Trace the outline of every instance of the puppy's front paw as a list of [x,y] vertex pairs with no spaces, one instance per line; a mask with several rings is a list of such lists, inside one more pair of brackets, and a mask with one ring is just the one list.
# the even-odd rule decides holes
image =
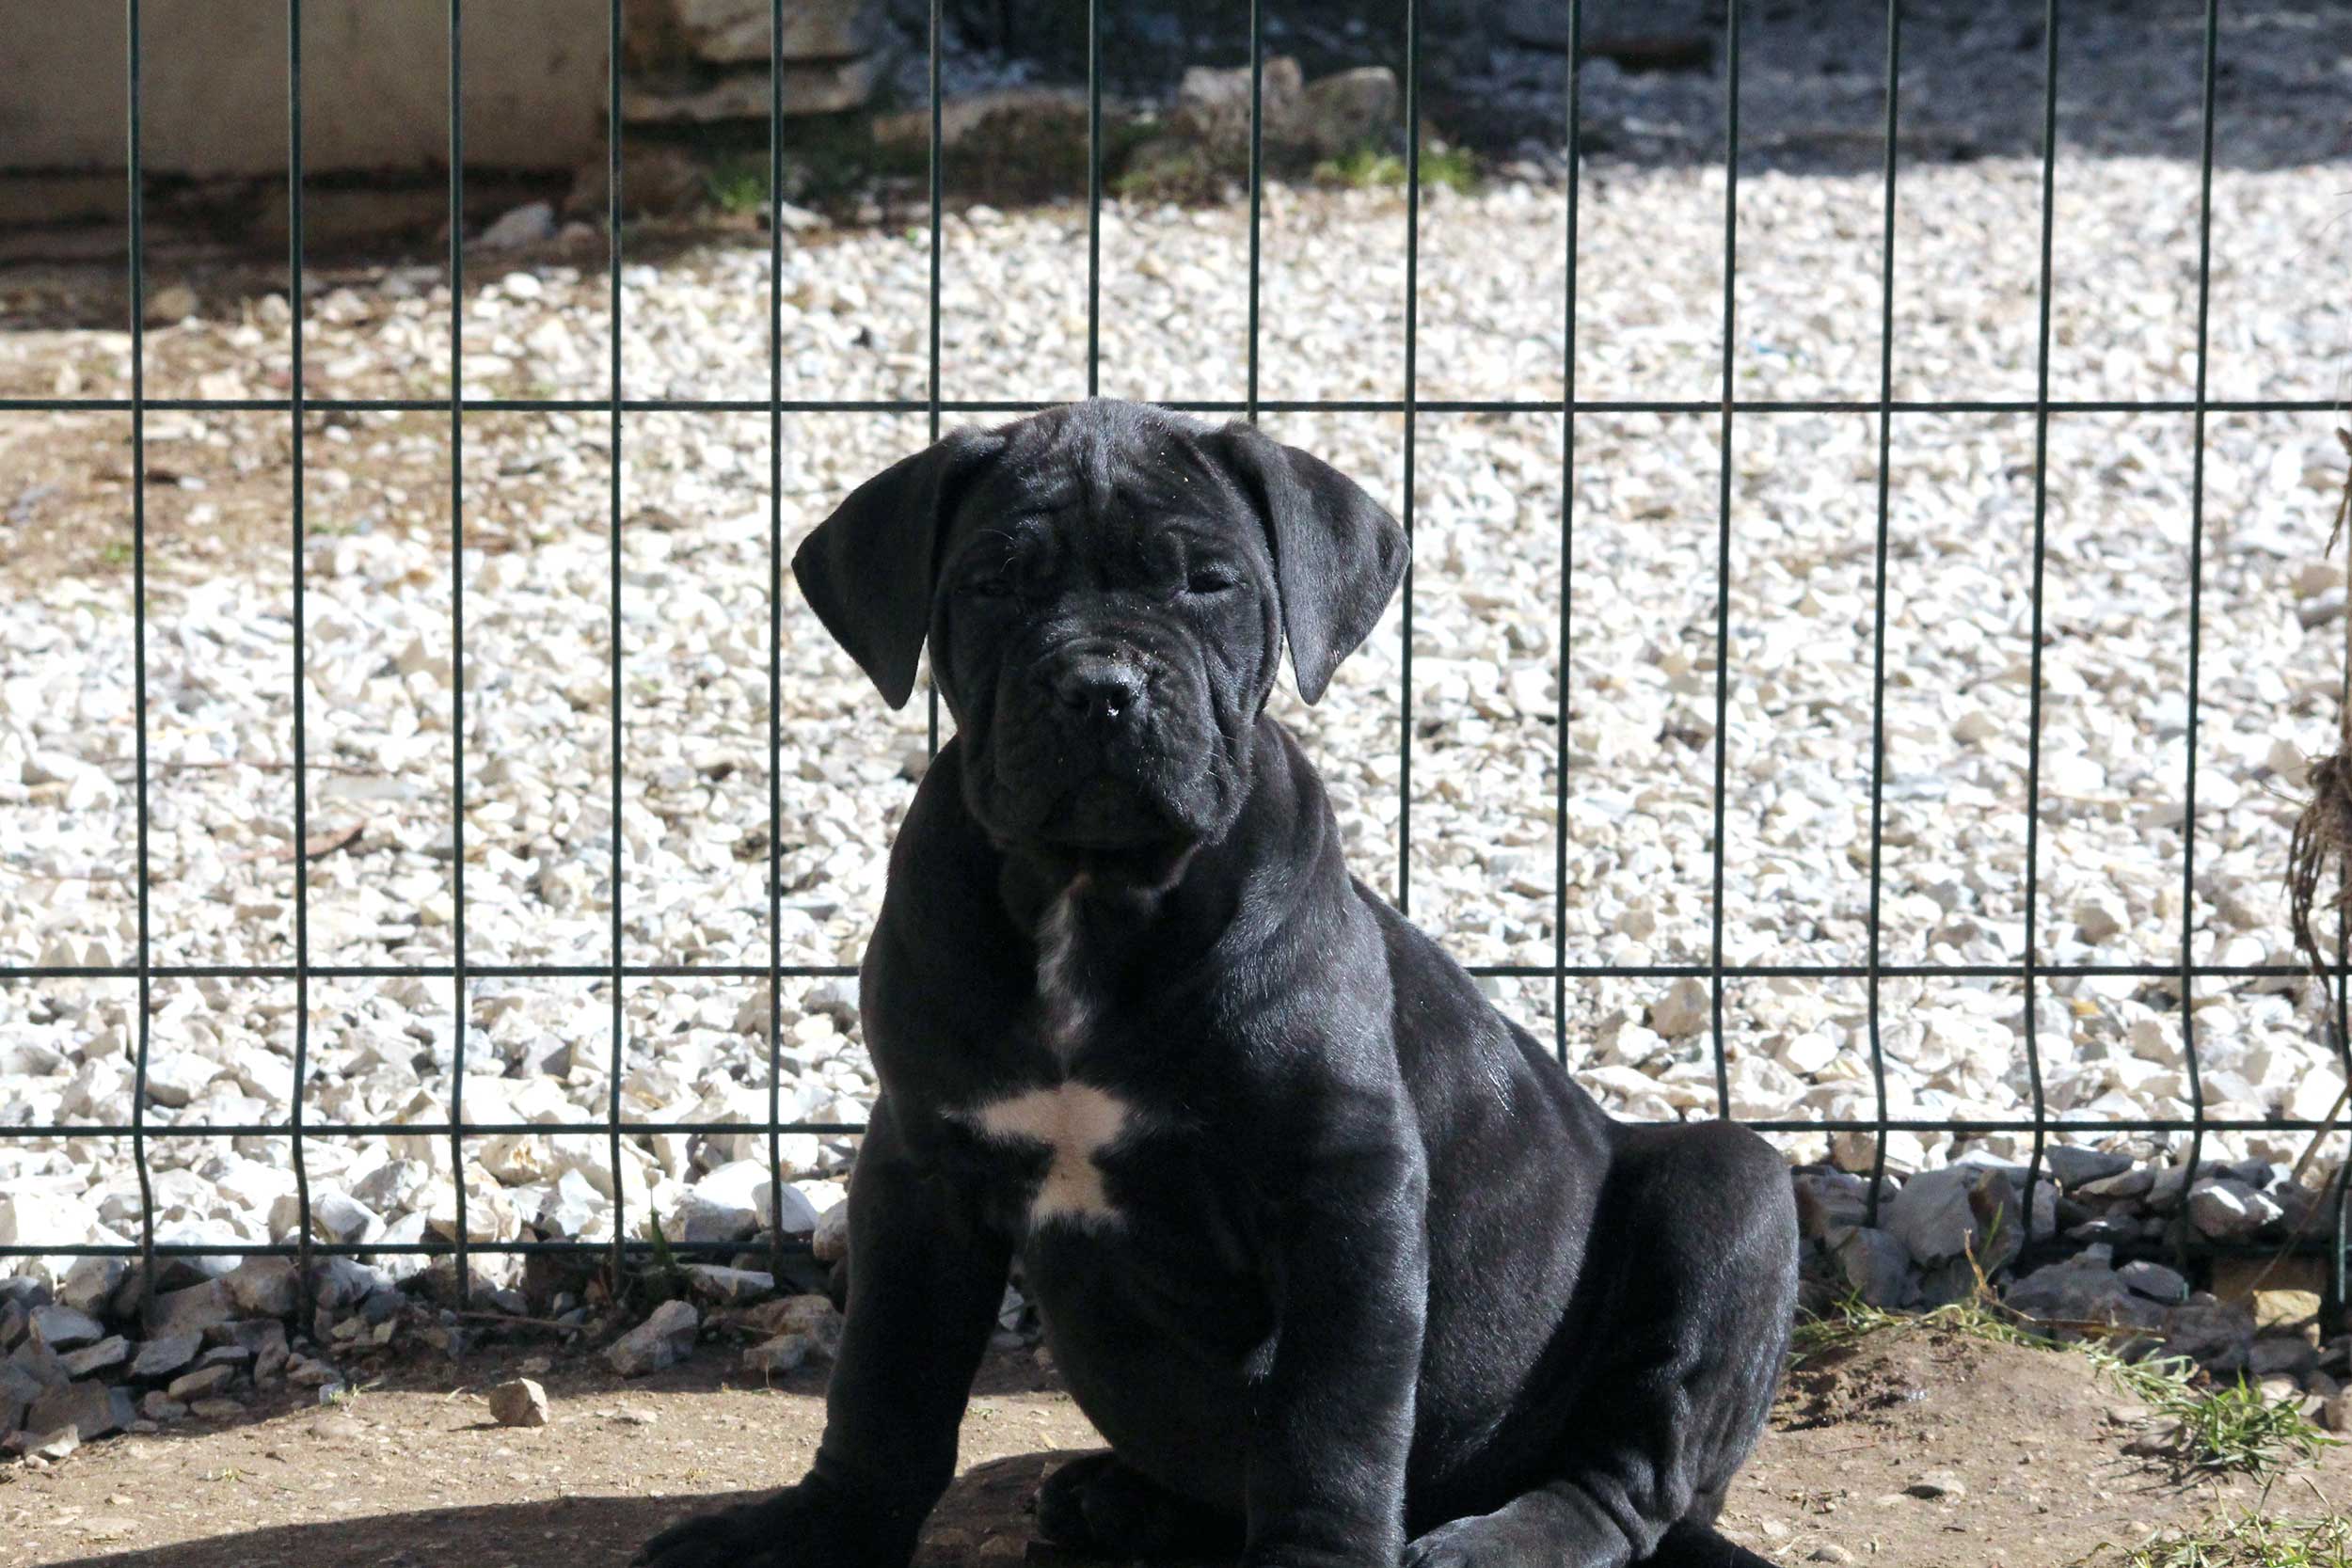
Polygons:
[[878,1560],[881,1554],[858,1551],[843,1537],[841,1510],[827,1511],[804,1487],[792,1487],[771,1498],[693,1516],[652,1537],[633,1560],[634,1568],[848,1568]]
[[1537,1564],[1561,1560],[1558,1550],[1547,1552],[1543,1542],[1530,1539],[1530,1533],[1505,1512],[1456,1520],[1417,1538],[1406,1544],[1401,1559],[1402,1568],[1536,1568]]

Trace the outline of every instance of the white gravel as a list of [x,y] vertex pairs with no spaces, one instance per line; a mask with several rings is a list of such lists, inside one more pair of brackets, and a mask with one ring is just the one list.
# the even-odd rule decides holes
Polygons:
[[[2214,415],[2207,429],[2195,865],[2183,901],[2192,421],[2184,414],[2059,414],[2049,422],[2039,900],[2024,900],[2034,420],[2023,414],[1908,414],[1892,432],[1882,956],[1890,965],[2016,965],[2031,921],[2044,964],[2290,961],[2277,886],[2306,758],[2333,743],[2344,572],[2320,557],[2341,470],[2329,415]],[[1565,957],[1569,964],[1704,965],[1711,953],[1719,420],[1700,414],[1591,413],[1576,424]],[[770,506],[765,416],[630,415],[624,434],[622,957],[628,964],[765,965]],[[551,413],[469,418],[465,456],[466,944],[476,965],[612,962],[607,420]],[[1877,423],[1870,415],[1785,413],[1735,421],[1724,958],[1731,964],[1856,966],[1867,960]],[[1552,962],[1563,437],[1558,417],[1431,414],[1417,441],[1410,911],[1470,963]],[[361,415],[312,429],[307,589],[309,829],[361,835],[310,863],[309,954],[317,965],[449,964],[453,951],[451,596],[444,420]],[[293,962],[292,593],[282,545],[156,578],[149,634],[153,958],[176,965]],[[11,578],[0,624],[0,964],[135,961],[132,624],[124,575]],[[784,585],[783,961],[854,964],[882,888],[882,849],[924,758],[924,711],[885,712]],[[2196,167],[2118,155],[2069,170],[2060,190],[2051,394],[2060,400],[2186,398],[2194,377]],[[1583,187],[1577,389],[1587,400],[1705,400],[1718,393],[1722,171],[1598,162]],[[2038,164],[2004,156],[1905,169],[1899,226],[1897,398],[2031,398]],[[1878,395],[1876,175],[1743,176],[1736,362],[1743,398],[1870,400]],[[2210,390],[2216,398],[2335,396],[2350,340],[2341,164],[2217,172]],[[1563,386],[1564,192],[1515,183],[1425,198],[1419,322],[1422,399],[1557,398]],[[1263,393],[1270,399],[1395,398],[1403,388],[1403,204],[1393,194],[1274,191],[1267,203]],[[630,1117],[742,1122],[744,1135],[634,1135],[625,1174],[632,1231],[765,1147],[767,997],[759,980],[645,977],[625,985],[621,1102]],[[1246,349],[1244,214],[1113,207],[1104,218],[1103,390],[1173,399],[1238,397]],[[943,388],[949,399],[1057,399],[1084,391],[1083,213],[974,211],[946,223]],[[791,244],[782,320],[786,398],[920,398],[928,256],[918,234],[868,231]],[[627,269],[623,339],[629,396],[765,397],[766,250],[722,244]],[[296,1022],[293,982],[192,978],[155,984],[150,1127],[284,1121]],[[320,978],[309,988],[311,1122],[444,1119],[456,1017],[447,979]],[[477,978],[469,996],[467,1118],[577,1124],[608,1104],[612,999],[604,981]],[[2037,1042],[2050,1113],[2090,1119],[2189,1114],[2174,982],[2064,975],[2042,982]],[[2021,986],[2008,978],[1931,977],[1883,985],[1889,1108],[1897,1117],[2008,1118],[2030,1113]],[[1734,1112],[1749,1119],[1865,1117],[1873,1109],[1862,982],[1803,976],[1725,984]],[[0,1121],[127,1123],[135,986],[113,979],[0,985]],[[1642,1117],[1714,1113],[1705,981],[1570,980],[1569,1055],[1611,1104]],[[2320,1117],[2343,1085],[2309,986],[2284,978],[2201,981],[2193,1011],[2213,1117]],[[502,278],[485,258],[467,319],[468,392],[493,397],[600,393],[610,316],[598,270],[548,263]],[[1395,885],[1401,639],[1395,613],[1314,711],[1280,704],[1325,768],[1364,877]],[[315,299],[306,346],[323,397],[443,391],[448,294],[429,270]],[[604,1138],[553,1132],[469,1144],[476,1237],[611,1232]],[[409,1239],[453,1224],[447,1139],[321,1136],[309,1146],[313,1190],[353,1239]],[[292,1227],[286,1137],[153,1142],[168,1236],[258,1242]],[[60,1243],[136,1230],[126,1139],[0,1140],[0,1187]],[[847,981],[786,984],[783,1114],[856,1122],[873,1093]],[[921,416],[787,416],[780,516],[787,549],[859,479],[923,440]],[[150,338],[209,397],[283,386],[283,304],[191,322]],[[1400,418],[1274,415],[1266,422],[1402,505]],[[35,333],[0,352],[90,393],[117,383],[125,340]],[[276,417],[154,413],[151,464],[192,442],[254,448]],[[833,1205],[849,1142],[787,1137],[803,1225]],[[1549,978],[1492,985],[1531,1027],[1553,1027]],[[2207,1151],[2292,1160],[2306,1134],[2209,1137]],[[694,1213],[724,1227],[749,1184],[736,1172]],[[1899,1134],[1897,1168],[1941,1164],[1954,1149]],[[20,435],[91,417],[9,416]]]

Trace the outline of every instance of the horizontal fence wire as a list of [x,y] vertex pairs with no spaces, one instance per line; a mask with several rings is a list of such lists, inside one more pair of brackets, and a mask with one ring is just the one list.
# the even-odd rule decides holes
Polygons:
[[[0,1140],[128,1138],[140,1194],[139,1235],[135,1243],[0,1247],[0,1256],[317,1258],[428,1255],[450,1258],[462,1292],[471,1255],[603,1256],[616,1268],[660,1250],[730,1256],[741,1243],[656,1242],[630,1236],[623,1138],[765,1133],[772,1262],[801,1245],[782,1233],[785,1133],[853,1137],[862,1121],[790,1120],[782,1117],[782,987],[789,979],[850,978],[855,966],[786,962],[782,876],[783,484],[786,415],[866,414],[925,417],[933,440],[948,416],[1022,416],[1051,400],[958,400],[942,395],[945,0],[929,5],[928,341],[921,397],[791,399],[783,395],[782,226],[769,223],[770,326],[766,398],[650,398],[627,396],[621,318],[626,211],[623,179],[623,0],[607,0],[608,191],[605,223],[612,330],[604,396],[508,398],[466,396],[463,0],[447,0],[450,316],[447,397],[332,398],[309,396],[305,376],[302,0],[288,0],[289,293],[294,301],[288,396],[151,398],[147,396],[141,0],[125,0],[131,370],[128,398],[0,397],[0,413],[126,413],[131,417],[136,961],[123,964],[0,964],[0,982],[135,982],[138,1014],[129,1123],[0,1124]],[[1415,512],[1415,445],[1422,417],[1544,416],[1561,420],[1561,497],[1551,963],[1475,965],[1470,973],[1492,980],[1549,981],[1563,1063],[1571,981],[1703,979],[1708,990],[1715,1111],[1732,1115],[1724,1018],[1725,983],[1748,979],[1856,979],[1864,983],[1872,1108],[1865,1117],[1742,1119],[1768,1133],[1867,1133],[1871,1140],[1874,1219],[1891,1134],[2028,1135],[2026,1239],[2052,1135],[2187,1134],[2186,1180],[2194,1180],[2209,1132],[2325,1132],[2335,1125],[2308,1118],[2221,1118],[2206,1115],[2193,1003],[2201,981],[2301,983],[2314,972],[2300,964],[2194,962],[2197,743],[2203,624],[2204,444],[2209,415],[2339,411],[2341,402],[2311,398],[2216,399],[2207,396],[2219,0],[2202,6],[2197,284],[2193,395],[2185,399],[2058,399],[2050,396],[2061,0],[2044,0],[2035,390],[2032,398],[1922,400],[1894,396],[1902,0],[1886,0],[1877,397],[1868,399],[1742,399],[1735,383],[1743,0],[1726,6],[1724,26],[1724,231],[1719,395],[1711,399],[1590,399],[1578,394],[1583,0],[1569,0],[1562,395],[1426,400],[1418,394],[1422,20],[1418,0],[1404,0],[1406,216],[1403,388],[1398,398],[1275,399],[1261,396],[1265,20],[1261,0],[1248,5],[1247,384],[1240,399],[1166,399],[1164,406],[1257,420],[1263,414],[1399,416],[1405,486],[1400,518],[1409,533]],[[290,419],[295,843],[307,842],[305,421],[310,416],[423,413],[447,417],[450,459],[453,954],[425,964],[315,964],[310,959],[308,879],[297,863],[292,963],[174,963],[159,959],[151,918],[145,420],[150,412],[285,414]],[[769,419],[768,905],[765,963],[628,963],[624,961],[623,600],[625,417],[635,414],[764,414]],[[468,414],[564,413],[602,416],[612,444],[608,477],[612,958],[604,963],[478,961],[467,943],[467,698],[463,479]],[[2182,414],[2192,420],[2183,925],[2178,961],[2052,962],[2042,958],[2038,910],[2049,429],[2054,420],[2100,415]],[[1570,962],[1567,937],[1577,423],[1581,416],[1657,415],[1715,420],[1720,468],[1716,540],[1712,911],[1704,959],[1621,965]],[[2033,422],[2024,948],[2012,963],[1898,963],[1884,960],[1882,922],[1892,438],[1907,416],[2013,415]],[[1729,610],[1736,528],[1732,478],[1739,419],[1851,413],[1875,420],[1867,951],[1859,963],[1730,962],[1725,953],[1726,781],[1734,631]],[[159,979],[290,981],[295,990],[294,1078],[289,1118],[219,1125],[155,1124],[147,1114],[153,986]],[[651,979],[758,979],[768,985],[766,1124],[630,1119],[622,1114],[627,982]],[[341,979],[449,979],[455,1014],[446,1117],[402,1122],[323,1122],[305,1113],[313,981]],[[611,1069],[605,1117],[578,1122],[469,1121],[464,1108],[470,988],[479,981],[580,979],[611,988]],[[2036,992],[2044,979],[2122,977],[2170,984],[2182,1019],[2189,1115],[2140,1118],[2052,1117],[2043,1085]],[[2022,987],[2029,1115],[1932,1119],[1891,1115],[1883,1034],[1883,986],[1893,979],[1987,979]],[[308,1146],[321,1138],[445,1138],[456,1171],[453,1242],[330,1243],[313,1237]],[[610,1242],[468,1239],[468,1141],[495,1136],[601,1137],[614,1177]],[[294,1239],[249,1246],[158,1243],[151,1146],[159,1140],[289,1139],[298,1206]],[[1102,385],[1103,38],[1099,0],[1088,0],[1086,388]],[[1407,908],[1411,888],[1413,578],[1401,587],[1396,902]],[[771,200],[782,191],[785,0],[771,0],[768,171]],[[2331,988],[2332,1050],[2352,1080],[2352,959],[2320,966]],[[2329,1245],[2334,1299],[2344,1296],[2352,1160],[2337,1172]],[[940,705],[930,692],[930,742],[936,749]]]
[[[579,399],[477,398],[305,398],[303,407],[312,413],[649,413],[825,414],[864,413],[911,416],[929,413],[1024,415],[1061,405],[1063,400],[785,399],[582,398]],[[1851,414],[2048,416],[2223,413],[2342,413],[2343,400],[2308,398],[2194,400],[2184,399],[1922,400],[1734,399],[1730,406],[1739,415]],[[1552,416],[1564,410],[1576,415],[1719,415],[1725,406],[1722,399],[1154,399],[1143,391],[1128,394],[1177,412],[1207,414],[1310,414]],[[142,409],[173,412],[288,412],[291,398],[137,398]],[[0,396],[0,412],[77,413],[131,411],[135,398],[27,398]]]

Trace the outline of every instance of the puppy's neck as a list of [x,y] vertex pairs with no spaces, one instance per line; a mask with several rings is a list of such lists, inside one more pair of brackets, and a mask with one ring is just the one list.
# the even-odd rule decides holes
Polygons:
[[1346,879],[1328,802],[1303,753],[1274,720],[1262,718],[1243,807],[1230,832],[1187,852],[1172,878],[1152,885],[1007,855],[1000,863],[999,895],[1008,916],[1034,942],[1038,1014],[1044,1043],[1066,1062],[1083,1046],[1093,1022],[1125,1003],[1186,983],[1218,949],[1260,947],[1301,902],[1345,890]]

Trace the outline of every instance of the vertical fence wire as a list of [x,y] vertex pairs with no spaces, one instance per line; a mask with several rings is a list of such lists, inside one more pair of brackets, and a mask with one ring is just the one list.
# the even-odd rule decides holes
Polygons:
[[2211,262],[2212,190],[2219,0],[2205,0],[2202,41],[2198,279],[2190,512],[2189,599],[2182,867],[2180,1017],[2194,1124],[2185,1182],[2192,1185],[2201,1158],[2206,1105],[2197,1044],[2193,960],[2201,643],[2201,613]]
[[769,946],[768,986],[770,1224],[771,1274],[780,1280],[783,1274],[783,1169],[781,1158],[782,899],[781,889],[783,816],[781,789],[783,596],[786,568],[781,499],[783,446],[781,358],[782,255],[782,98],[784,0],[771,0],[771,89],[769,106],[770,278],[768,323],[770,501],[769,532],[769,837],[767,861]]
[[1101,230],[1103,190],[1101,33],[1099,0],[1087,0],[1088,187],[1088,236],[1086,388],[1089,399],[1099,396],[1101,344]]
[[623,41],[621,0],[610,0],[608,10],[608,215],[610,284],[609,575],[610,605],[609,656],[611,800],[610,812],[611,1072],[608,1087],[610,1156],[613,1207],[612,1264],[615,1289],[621,1280],[626,1237],[626,1183],[620,1137],[621,1086],[625,1068],[624,903],[624,728],[622,585],[623,429],[623,129],[621,108]]
[[1564,249],[1565,261],[1560,550],[1561,573],[1555,702],[1553,974],[1554,1054],[1564,1068],[1567,1061],[1567,901],[1569,849],[1569,793],[1576,476],[1580,234],[1581,36],[1583,0],[1569,0],[1565,106],[1566,178]]
[[[942,87],[942,59],[944,0],[930,0],[928,79],[930,103],[928,232],[929,236],[927,414],[929,441],[936,443],[941,436],[942,418],[941,322],[942,312],[942,214],[944,191],[944,137]],[[935,756],[940,745],[940,702],[935,681],[927,681],[927,742],[929,752]]]
[[151,1303],[155,1283],[154,1202],[146,1148],[145,1113],[151,1035],[151,818],[147,644],[145,387],[143,172],[143,95],[140,0],[127,0],[127,80],[129,297],[132,392],[132,489],[135,757],[137,979],[135,1049],[131,1122],[134,1164],[141,1197],[141,1308]]
[[1867,924],[1867,963],[1866,1015],[1876,1121],[1869,1184],[1865,1199],[1866,1224],[1876,1227],[1887,1155],[1889,1108],[1882,1025],[1883,803],[1885,767],[1886,608],[1889,568],[1891,449],[1900,79],[1901,0],[1888,0],[1885,30],[1878,438],[1875,515],[1873,612],[1869,885]]
[[2060,0],[2046,0],[2044,22],[2044,75],[2032,492],[2029,652],[2023,970],[2025,999],[2025,1041],[2032,1111],[2033,1143],[2027,1169],[2025,1241],[2031,1243],[2032,1195],[2039,1181],[2046,1152],[2046,1101],[2039,1051],[2039,846],[2044,605],[2046,564],[2047,479],[2058,94]]
[[1725,188],[1723,276],[1718,531],[1711,923],[1709,953],[1710,1017],[1719,1117],[1731,1119],[1724,1013],[1724,947],[1729,731],[1730,597],[1732,545],[1733,430],[1736,374],[1736,277],[1740,87],[1740,0],[1729,0],[1726,9]]
[[1263,182],[1263,29],[1261,0],[1248,0],[1250,100],[1248,163],[1248,260],[1246,418],[1253,426],[1259,421],[1262,261],[1262,228]]
[[1397,865],[1395,907],[1400,914],[1410,915],[1412,766],[1415,566],[1410,552],[1415,534],[1416,487],[1418,289],[1421,196],[1420,50],[1420,0],[1406,0],[1405,96],[1406,175],[1406,237],[1404,313],[1404,378],[1402,450],[1403,488],[1401,523],[1409,547],[1401,586]]
[[[2336,1173],[2333,1220],[2328,1283],[2338,1328],[2346,1326],[2346,1315],[2352,1312],[2352,1298],[2347,1298],[2347,1261],[2352,1259],[2352,1133],[2348,1133],[2345,1155]],[[2342,956],[2352,943],[2352,908],[2339,907],[2338,929],[2339,962],[2333,977],[2333,1029],[2340,1073],[2344,1084],[2352,1086],[2352,983],[2341,962]],[[2352,704],[2352,671],[2347,671],[2347,680],[2340,693],[2340,704]],[[2314,1148],[2328,1135],[2328,1129],[2314,1134]],[[2323,998],[2328,989],[2323,980]]]
[[[288,0],[288,55],[290,379],[292,617],[293,673],[294,837],[295,987],[295,1027],[290,1116],[293,1161],[302,1247],[309,1243],[310,1204],[303,1104],[309,1053],[310,1012],[308,759],[306,721],[306,569],[305,327],[307,298],[304,283],[304,151],[301,21],[303,0]],[[306,1291],[309,1273],[307,1250],[300,1270]]]
[[462,1126],[462,1053],[470,1024],[468,963],[466,865],[466,686],[464,609],[465,556],[464,524],[463,327],[465,306],[463,247],[463,124],[461,0],[449,0],[450,274],[450,423],[453,794],[452,798],[453,1079],[451,1131],[460,1242],[457,1286],[461,1301],[470,1292],[470,1275],[464,1261],[465,1209],[465,1163]]

